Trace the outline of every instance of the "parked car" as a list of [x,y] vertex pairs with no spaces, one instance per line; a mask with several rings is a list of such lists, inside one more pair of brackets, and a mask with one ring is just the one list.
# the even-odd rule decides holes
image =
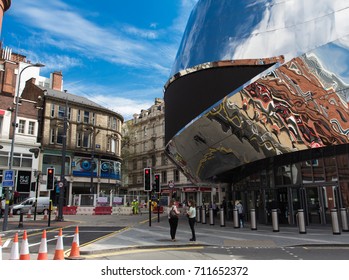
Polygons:
[[[35,197],[31,197],[18,204],[14,205],[11,206],[12,212],[13,214],[28,213],[30,208],[32,212],[33,213],[35,209],[35,203],[36,199]],[[45,210],[49,210],[50,202],[50,198],[48,197],[38,197],[36,208],[36,212],[39,213],[44,213]]]

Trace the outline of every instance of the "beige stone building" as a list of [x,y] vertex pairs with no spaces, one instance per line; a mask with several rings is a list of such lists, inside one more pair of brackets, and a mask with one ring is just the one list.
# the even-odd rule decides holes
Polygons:
[[[38,111],[38,141],[41,145],[39,156],[39,168],[42,172],[40,183],[41,195],[48,191],[55,205],[57,202],[58,194],[62,187],[61,181],[65,182],[65,205],[77,204],[84,205],[95,205],[99,196],[109,196],[110,192],[116,192],[121,183],[121,130],[123,119],[121,115],[102,106],[84,97],[78,96],[62,90],[62,76],[61,72],[54,72],[52,78],[52,88],[35,85],[35,79],[28,80],[22,94],[22,100],[32,100]],[[53,189],[47,186],[46,175],[47,168],[54,168],[56,182]],[[62,161],[65,153],[65,162]]]
[[[165,119],[164,121],[165,106],[164,102],[161,98],[156,98],[154,103],[149,109],[143,110],[138,114],[134,114],[133,119],[125,122],[123,126],[123,142],[122,153],[124,162],[123,165],[123,186],[127,188],[128,193],[139,195],[145,194],[144,189],[144,168],[151,168],[154,183],[154,174],[160,174],[161,195],[166,197],[166,195],[175,197],[180,201],[188,200],[190,198],[201,201],[203,193],[201,189],[193,185],[176,167],[168,158],[165,153],[165,147],[164,143],[165,133]],[[210,196],[212,189],[208,189],[207,195]]]

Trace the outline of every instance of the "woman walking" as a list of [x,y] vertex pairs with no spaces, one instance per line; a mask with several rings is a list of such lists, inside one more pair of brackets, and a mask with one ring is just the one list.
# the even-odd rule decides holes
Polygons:
[[171,200],[168,209],[168,216],[170,227],[170,232],[171,238],[173,242],[177,240],[175,239],[178,223],[178,216],[180,213],[177,208],[175,204],[175,200]]
[[189,224],[192,234],[192,239],[191,237],[190,241],[196,241],[195,228],[194,228],[196,220],[196,211],[195,204],[193,200],[189,200],[188,204],[189,208],[189,211],[188,209],[187,213],[189,220]]

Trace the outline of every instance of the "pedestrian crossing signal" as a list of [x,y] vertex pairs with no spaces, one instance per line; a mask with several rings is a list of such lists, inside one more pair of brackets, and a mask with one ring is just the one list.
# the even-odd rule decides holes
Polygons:
[[54,188],[54,179],[55,169],[53,168],[47,168],[47,190],[53,190]]
[[151,179],[151,168],[144,168],[144,191],[150,191],[152,190]]
[[155,186],[154,184],[155,188],[155,192],[160,193],[161,189],[160,188],[160,174],[155,174],[154,176],[155,182]]

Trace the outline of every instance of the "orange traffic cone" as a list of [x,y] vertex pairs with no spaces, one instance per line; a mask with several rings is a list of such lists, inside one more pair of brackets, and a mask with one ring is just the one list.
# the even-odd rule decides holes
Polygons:
[[31,214],[31,208],[30,206],[28,213],[27,214],[27,218],[31,218],[32,217]]
[[11,251],[10,260],[19,260],[19,252],[18,237],[18,233],[15,233],[15,234],[12,247],[11,246]]
[[78,226],[76,226],[76,228],[72,245],[68,259],[84,259],[80,257],[79,242],[79,233]]
[[44,230],[42,234],[41,242],[40,245],[37,260],[46,260],[48,259],[47,250],[47,245],[46,230]]
[[30,260],[29,250],[29,246],[27,238],[27,233],[24,229],[23,236],[20,251],[20,260]]
[[58,237],[56,247],[54,256],[53,260],[64,260],[64,249],[63,242],[62,229],[60,228]]

